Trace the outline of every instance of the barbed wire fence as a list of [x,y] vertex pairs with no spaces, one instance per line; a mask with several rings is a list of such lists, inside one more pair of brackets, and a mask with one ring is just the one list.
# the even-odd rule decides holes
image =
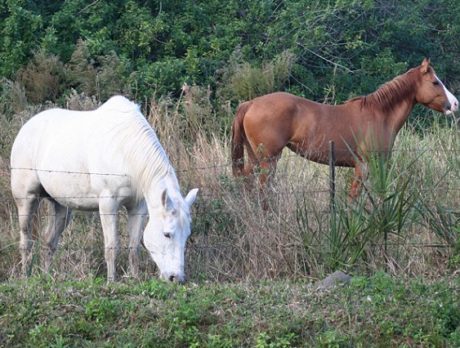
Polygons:
[[[242,184],[230,177],[232,162],[227,161],[220,163],[210,163],[206,165],[198,165],[185,168],[181,168],[178,162],[175,166],[177,175],[184,181],[186,186],[197,186],[190,180],[205,175],[222,176],[208,186],[204,180],[198,185],[200,189],[198,205],[194,209],[194,224],[199,226],[199,230],[200,238],[192,238],[187,253],[197,255],[202,259],[212,254],[217,255],[232,254],[232,249],[242,247],[233,245],[231,239],[220,241],[216,238],[209,238],[205,230],[206,226],[215,223],[211,221],[201,221],[212,219],[218,213],[210,214],[210,210],[225,211],[226,198],[221,196],[223,186],[229,190],[235,190],[234,200],[242,199],[246,200],[253,199],[257,208],[262,211],[260,203],[263,199],[257,189],[243,194]],[[311,199],[320,196],[318,207],[304,206],[303,214],[311,214],[325,223],[330,223],[332,216],[338,213],[336,203],[337,189],[333,157],[328,169],[320,170],[320,174],[314,173],[315,178],[309,178],[313,187],[305,186],[305,179],[297,186],[292,182],[288,185],[278,185],[274,184],[271,188],[271,194],[278,202],[294,196],[294,201],[299,205],[299,197]],[[394,246],[399,247],[449,249],[453,247],[452,243],[395,240],[391,241],[386,237],[382,243],[369,243],[370,247],[386,248]],[[447,183],[442,182],[443,189],[459,199],[446,203],[448,211],[458,220],[452,224],[457,224],[460,219],[460,181]],[[124,176],[124,174],[110,173],[92,173],[73,171],[27,168],[11,168],[0,173],[0,177],[8,178],[11,170],[29,170],[68,175],[111,176]],[[82,248],[66,243],[65,250],[70,253],[75,252],[92,254],[97,253],[102,260],[103,245],[101,238],[102,234],[99,230],[100,237],[98,243],[100,251],[96,253],[92,245],[87,245]],[[460,154],[460,149],[401,149],[395,148],[392,152],[404,151],[415,155],[430,152],[437,152],[450,153],[458,158],[456,154]],[[300,174],[281,170],[275,176],[278,183],[291,180]],[[57,199],[67,199],[124,198],[112,195],[101,197],[79,195],[74,197],[53,197]],[[17,212],[13,208],[9,213],[9,227],[17,227]],[[10,208],[14,206],[12,196],[0,196],[0,203],[7,204]],[[17,246],[17,242],[8,241],[2,248],[0,252]],[[93,214],[89,219],[89,223],[96,224],[89,229],[101,228]],[[144,268],[152,269],[152,263],[148,257],[143,257]],[[121,226],[126,228],[127,212],[118,213],[122,218]],[[50,216],[46,211],[41,210],[37,219],[40,221]],[[284,163],[288,162],[293,158],[300,158],[295,154],[289,154],[283,157]],[[419,192],[433,193],[433,188],[428,187],[418,187]],[[268,212],[262,212],[259,214],[279,214],[283,211],[275,209]],[[308,246],[312,248],[322,248],[323,244],[319,243]],[[300,245],[285,245],[285,250],[296,248]],[[450,173],[450,178],[458,179],[458,173]],[[130,248],[121,246],[119,250],[126,252]],[[236,219],[243,219],[244,213],[240,216],[236,215]],[[283,225],[288,228],[295,228],[291,220],[291,226]],[[242,208],[248,207],[247,203],[241,203]],[[302,160],[307,167],[311,162]],[[220,268],[221,273],[231,273]],[[212,206],[219,203],[218,208]],[[15,197],[19,199],[28,197]],[[277,217],[282,220],[287,218]],[[191,175],[191,179],[185,178]],[[343,196],[342,192],[338,194]]]

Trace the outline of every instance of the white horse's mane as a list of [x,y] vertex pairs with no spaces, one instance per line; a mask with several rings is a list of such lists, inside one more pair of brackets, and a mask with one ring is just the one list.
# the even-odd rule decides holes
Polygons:
[[117,119],[115,122],[116,126],[110,132],[116,141],[114,140],[115,150],[124,155],[125,160],[130,164],[128,171],[133,177],[138,198],[140,198],[144,195],[146,190],[156,182],[168,176],[173,178],[175,185],[179,185],[173,168],[167,156],[154,131],[142,114],[138,105],[121,96],[114,96],[98,108],[96,112],[101,112],[108,115],[111,120]]

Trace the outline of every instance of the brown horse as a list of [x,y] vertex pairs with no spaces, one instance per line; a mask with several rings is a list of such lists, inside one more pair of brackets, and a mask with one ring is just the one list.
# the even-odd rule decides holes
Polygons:
[[[355,175],[350,192],[350,197],[356,197],[359,193],[363,176],[366,175],[366,156],[374,152],[389,155],[396,136],[411,112],[415,104],[419,103],[431,109],[448,114],[458,110],[458,101],[446,88],[437,76],[428,59],[424,59],[421,65],[412,69],[388,82],[371,94],[351,99],[340,105],[328,105],[315,102],[286,93],[279,92],[262,96],[241,104],[238,109],[232,127],[232,152],[233,174],[236,176],[253,174],[255,166],[259,168],[259,184],[263,186],[269,176],[274,174],[277,162],[285,145],[294,152],[310,160],[320,163],[327,163],[329,142],[334,141],[336,152],[336,166],[355,167]],[[244,146],[247,150],[248,160],[244,166]]]

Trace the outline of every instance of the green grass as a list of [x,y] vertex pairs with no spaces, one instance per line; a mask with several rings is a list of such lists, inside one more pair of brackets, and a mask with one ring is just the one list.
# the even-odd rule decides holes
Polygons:
[[369,278],[355,277],[349,285],[318,293],[310,283],[266,282],[225,284],[213,283],[178,285],[153,280],[141,283],[129,281],[108,285],[98,278],[81,281],[56,282],[48,277],[32,278],[26,281],[12,281],[0,285],[0,345],[16,347],[64,347],[68,346],[99,347],[234,347],[239,346],[262,347],[282,347],[315,346],[323,347],[418,346],[460,347],[460,279],[440,279],[432,283],[415,279],[408,281],[397,280],[383,273],[378,273]]
[[[148,118],[155,126],[178,172],[182,188],[202,187],[193,212],[193,233],[189,241],[187,256],[187,274],[191,282],[184,286],[163,283],[155,279],[155,266],[145,251],[141,252],[141,281],[123,280],[115,284],[106,285],[101,227],[97,216],[78,213],[62,237],[49,276],[40,273],[40,242],[36,245],[31,279],[24,281],[17,280],[20,268],[16,210],[10,193],[8,161],[12,140],[23,122],[44,106],[27,109],[11,118],[0,115],[0,173],[0,272],[0,291],[0,346],[15,347],[204,347],[376,347],[401,346],[460,347],[460,281],[458,274],[460,243],[458,130],[453,127],[434,126],[421,134],[405,127],[397,139],[396,150],[390,163],[375,162],[360,200],[351,205],[346,196],[352,171],[339,168],[337,182],[337,215],[334,221],[329,214],[328,168],[285,152],[280,161],[268,212],[261,210],[259,196],[240,190],[238,181],[232,178],[228,160],[229,138],[205,132],[184,134],[175,131],[184,118],[211,116],[205,103],[193,102],[183,115],[181,106],[163,99],[163,104],[152,103]],[[318,294],[306,280],[320,278],[337,269],[370,277],[355,277],[349,286]],[[122,213],[120,225],[122,246],[117,263],[118,276],[123,276],[127,261],[126,214]],[[91,106],[95,101],[76,94],[68,102]],[[47,209],[43,209],[34,224],[34,235],[43,224]],[[396,278],[377,272],[383,268]],[[206,94],[195,89],[197,98]]]

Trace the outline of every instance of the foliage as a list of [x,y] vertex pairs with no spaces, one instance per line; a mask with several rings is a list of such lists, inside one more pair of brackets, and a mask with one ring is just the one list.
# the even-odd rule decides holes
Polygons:
[[[437,231],[436,226],[444,223],[443,217],[434,216],[433,210],[426,207],[422,209],[425,193],[434,191],[425,191],[425,186],[417,176],[418,168],[414,165],[420,160],[414,152],[400,144],[400,148],[394,152],[392,158],[378,154],[367,155],[366,166],[367,177],[363,181],[363,193],[353,201],[341,192],[335,200],[330,216],[329,229],[320,248],[316,248],[315,257],[319,257],[328,270],[351,268],[370,259],[375,250],[384,249],[384,258],[388,258],[388,249],[395,243],[401,243],[406,237],[406,232],[424,216],[431,216],[432,229]],[[308,199],[304,197],[297,201],[297,207],[296,214],[299,227],[308,234],[312,219],[322,220],[324,217],[309,213]],[[453,226],[445,226],[444,233],[451,235]],[[307,240],[304,247],[309,248],[313,241]],[[449,243],[456,240],[452,235]]]
[[226,347],[241,346],[267,347],[316,346],[362,346],[403,345],[409,342],[414,345],[458,346],[460,319],[458,281],[442,279],[432,284],[418,280],[398,281],[383,273],[377,273],[370,278],[354,277],[349,286],[343,286],[323,292],[317,292],[312,284],[287,282],[222,284],[214,283],[179,286],[154,280],[140,283],[131,281],[107,285],[97,278],[79,282],[62,282],[43,277],[0,285],[0,343],[5,346],[146,346],[167,347],[198,346]]
[[[96,70],[112,61],[114,74],[120,81],[115,90],[110,90],[110,84],[102,84],[99,92],[108,86],[107,94],[118,92],[132,92],[139,100],[154,94],[179,96],[182,84],[209,86],[213,89],[228,86],[238,86],[234,74],[228,74],[235,52],[239,55],[240,74],[246,79],[245,86],[251,85],[261,93],[274,89],[284,89],[320,101],[342,101],[352,96],[371,92],[379,85],[412,66],[419,64],[424,55],[431,57],[439,74],[456,93],[459,86],[460,68],[451,62],[458,62],[460,23],[455,15],[460,9],[460,3],[451,0],[414,2],[410,1],[391,2],[368,0],[303,1],[293,0],[283,2],[250,0],[242,3],[236,0],[199,2],[191,1],[152,1],[118,0],[109,2],[82,0],[43,2],[1,0],[0,5],[0,75],[13,81],[17,72],[28,65],[35,51],[59,59],[65,65],[72,61],[84,41],[86,61]],[[277,73],[270,70],[287,50],[297,59],[288,61],[281,80],[276,80]],[[88,93],[88,81],[79,84],[78,70],[66,78],[71,87],[81,87],[80,92]],[[255,93],[236,89],[233,95],[216,93],[225,98],[248,99]],[[269,89],[259,87],[266,74],[275,74],[275,83]],[[64,94],[69,85],[63,84],[58,91]]]
[[131,91],[130,80],[131,76],[129,63],[125,60],[121,58],[113,51],[108,52],[104,55],[92,56],[89,49],[89,43],[85,41],[79,40],[69,62],[66,66],[67,71],[67,75],[72,83],[73,88],[89,96],[94,96],[101,100],[105,100],[115,94],[124,94],[129,96]]
[[223,79],[227,84],[222,86],[221,90],[221,96],[228,100],[234,100],[238,101],[245,100],[249,100],[262,95],[281,90],[289,79],[295,59],[294,55],[288,51],[284,51],[270,62],[263,62],[262,67],[255,67],[247,62],[241,62],[242,58],[237,56],[238,51],[231,57],[229,66],[224,71]]
[[38,48],[39,37],[43,27],[43,20],[39,14],[33,9],[29,8],[29,4],[26,0],[14,1],[8,1],[4,0],[0,2],[0,62],[0,76],[10,76],[21,67],[21,65],[25,64],[32,51]]
[[64,66],[57,56],[49,55],[44,51],[40,51],[35,53],[33,57],[25,67],[21,68],[18,72],[17,81],[24,86],[26,98],[31,104],[38,104],[47,101],[51,101],[55,102],[59,96],[61,96],[64,90],[66,90],[66,74]]
[[[404,1],[358,0],[216,1],[61,0],[49,2],[0,0],[0,193],[0,278],[12,281],[0,285],[0,345],[27,346],[250,346],[267,347],[310,346],[380,346],[393,345],[460,346],[458,281],[439,279],[431,284],[416,280],[403,283],[381,273],[369,278],[355,277],[349,287],[317,295],[310,285],[286,280],[321,276],[334,269],[365,270],[366,275],[386,266],[394,274],[435,274],[436,278],[460,264],[458,131],[448,119],[429,128],[433,113],[415,109],[417,133],[406,129],[397,137],[403,151],[389,162],[374,160],[362,199],[352,206],[346,199],[339,201],[335,217],[328,210],[328,192],[323,190],[327,168],[283,155],[267,213],[261,210],[260,195],[244,191],[230,175],[228,131],[237,102],[276,90],[284,90],[322,102],[336,103],[367,92],[430,56],[438,73],[455,95],[460,91],[459,1]],[[194,230],[187,253],[188,274],[193,281],[209,280],[283,279],[284,282],[220,284],[210,282],[180,286],[151,281],[107,285],[90,274],[104,274],[103,243],[97,218],[79,213],[70,229],[64,232],[51,277],[33,278],[27,282],[13,280],[19,272],[17,218],[9,186],[8,158],[13,140],[21,125],[40,110],[56,106],[85,110],[93,109],[116,92],[139,101],[147,118],[155,127],[177,171],[183,188],[200,186],[200,199],[194,207]],[[410,249],[410,243],[423,241],[447,244],[443,249]],[[154,275],[154,266],[144,252],[141,274],[146,278]],[[338,172],[343,192],[349,172]],[[381,245],[386,234],[390,248],[382,254]],[[121,250],[119,270],[126,263],[127,253]],[[75,278],[82,282],[61,281]]]

